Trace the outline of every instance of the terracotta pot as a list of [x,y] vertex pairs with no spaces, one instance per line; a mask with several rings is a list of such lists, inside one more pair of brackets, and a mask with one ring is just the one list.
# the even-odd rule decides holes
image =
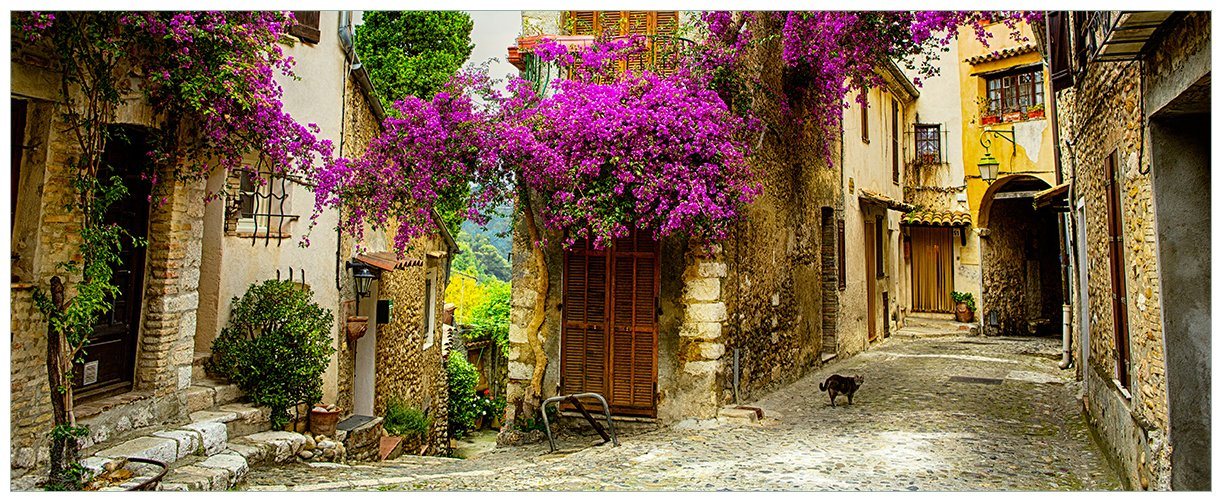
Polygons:
[[1042,118],[1046,115],[1044,110],[1033,110],[1026,113],[1028,119],[1035,119]]
[[346,333],[349,344],[353,344],[367,333],[368,317],[366,316],[348,316],[346,324]]
[[1022,120],[1022,112],[1010,112],[1003,115],[1002,119],[1006,122],[1010,122],[1015,121]]
[[995,115],[990,116],[986,116],[982,117],[982,125],[991,125],[996,124],[1000,122],[1000,117]]
[[955,315],[958,322],[972,322],[974,317],[974,312],[968,309],[966,303],[957,303]]
[[334,436],[339,418],[339,414],[340,410],[337,408],[332,411],[319,410],[318,406],[310,410],[310,430],[314,435]]

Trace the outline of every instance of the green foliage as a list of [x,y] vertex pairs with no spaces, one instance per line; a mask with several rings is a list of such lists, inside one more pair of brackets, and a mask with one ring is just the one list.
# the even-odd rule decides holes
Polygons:
[[963,303],[967,305],[968,310],[974,312],[976,309],[974,298],[971,293],[955,291],[951,293],[952,300],[957,303]]
[[[472,221],[464,221],[461,227],[461,233],[470,234],[472,241],[479,238],[475,236],[482,236],[497,249],[501,256],[508,260],[512,249],[512,229],[514,206],[508,202],[499,206],[488,214],[488,219],[483,225],[479,225]],[[463,239],[462,235],[455,233],[455,240]]]
[[492,280],[483,284],[485,294],[482,302],[471,310],[468,323],[468,329],[464,335],[465,339],[470,341],[483,340],[493,340],[501,353],[507,357],[509,352],[509,342],[508,338],[511,292],[510,283]]
[[[473,23],[467,13],[456,11],[365,11],[362,25],[357,27],[355,34],[355,51],[369,70],[371,79],[384,107],[393,114],[393,102],[409,95],[427,99],[431,98],[468,58],[474,46],[469,42]],[[438,209],[443,215],[449,212]]]
[[92,480],[93,475],[91,471],[78,462],[72,462],[65,470],[62,476],[49,479],[42,488],[47,491],[79,491]]
[[331,345],[330,330],[333,324],[333,313],[313,303],[312,292],[290,281],[269,280],[251,286],[241,299],[234,297],[231,305],[230,322],[213,343],[212,357],[206,364],[207,369],[236,383],[256,404],[270,406],[272,426],[278,430],[289,420],[287,409],[302,402],[313,404],[322,398],[321,378],[335,349]]
[[392,435],[408,438],[425,438],[432,427],[432,418],[419,408],[410,405],[400,396],[392,396],[387,402],[383,425],[387,432]]
[[481,408],[477,400],[475,389],[479,378],[476,367],[468,362],[464,356],[457,352],[451,352],[446,365],[449,401],[448,406],[448,424],[450,437],[460,438],[473,428],[475,420],[480,416]]
[[[476,399],[480,411],[480,415],[489,421],[493,419],[499,419],[503,416],[506,405],[506,399],[502,396],[494,398],[489,397],[487,390],[480,392]],[[486,425],[491,422],[485,422]]]

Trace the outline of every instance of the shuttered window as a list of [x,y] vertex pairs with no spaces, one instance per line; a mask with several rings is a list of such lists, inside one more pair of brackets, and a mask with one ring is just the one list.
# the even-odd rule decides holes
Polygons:
[[597,36],[606,34],[617,36],[636,34],[650,36],[646,41],[648,47],[646,51],[629,56],[626,62],[621,62],[620,71],[629,70],[636,73],[649,68],[659,74],[668,75],[675,71],[679,47],[676,41],[668,37],[678,35],[679,19],[678,11],[567,11],[562,21],[566,31],[573,35],[586,35]]
[[868,89],[862,89],[859,99],[861,122],[861,139],[865,142],[869,143],[869,131],[868,108]]
[[1113,329],[1117,363],[1116,377],[1123,387],[1129,388],[1130,359],[1129,354],[1129,332],[1127,312],[1127,292],[1124,266],[1123,227],[1121,216],[1121,204],[1116,165],[1117,152],[1113,151],[1105,160],[1106,188],[1108,223],[1108,239],[1110,274],[1112,285],[1112,299]]
[[614,412],[620,414],[655,416],[655,384],[657,376],[657,300],[660,268],[657,242],[647,234],[633,232],[628,237],[616,239],[611,250],[595,250],[586,242],[578,242],[573,250],[566,252],[565,263],[561,373],[563,393],[598,392],[606,397]]
[[886,276],[884,265],[884,239],[883,235],[884,223],[882,216],[876,216],[875,233],[875,241],[876,274],[878,278],[882,278]]
[[836,231],[837,261],[838,289],[841,291],[845,290],[847,285],[846,264],[845,229],[845,220],[841,218],[836,221],[837,226]]
[[292,11],[297,22],[290,28],[289,33],[308,43],[317,43],[321,40],[320,25],[320,11]]
[[893,183],[899,184],[899,163],[901,143],[899,137],[899,105],[897,100],[892,99],[891,116],[891,138],[892,160],[892,173]]

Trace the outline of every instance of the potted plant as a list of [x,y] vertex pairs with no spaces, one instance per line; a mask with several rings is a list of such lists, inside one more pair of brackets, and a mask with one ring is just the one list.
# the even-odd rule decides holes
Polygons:
[[1032,119],[1043,118],[1045,114],[1045,106],[1043,103],[1039,103],[1033,105],[1026,110],[1026,115],[1028,119]]
[[1002,119],[1003,122],[1009,122],[1018,121],[1023,119],[1023,112],[1019,111],[1015,111],[1011,112],[1007,112],[1003,114]]
[[997,115],[986,115],[982,117],[982,125],[992,125],[1000,123],[1000,117]]
[[951,293],[952,300],[956,303],[955,319],[960,322],[972,322],[974,318],[974,313],[976,308],[973,295],[970,293],[956,291]]

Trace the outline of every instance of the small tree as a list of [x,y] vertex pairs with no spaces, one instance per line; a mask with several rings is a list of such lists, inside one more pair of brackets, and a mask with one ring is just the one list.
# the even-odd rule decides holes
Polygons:
[[207,369],[236,383],[256,404],[270,406],[273,428],[282,428],[288,421],[287,409],[301,403],[313,404],[322,398],[322,376],[335,349],[331,345],[330,331],[333,324],[332,313],[312,302],[312,292],[293,282],[269,280],[251,286],[240,299],[235,297],[231,303],[230,322],[213,342],[211,359],[206,363]]
[[393,110],[393,102],[405,96],[429,97],[436,93],[466,61],[474,47],[469,40],[473,24],[468,14],[460,11],[368,11],[363,14],[363,24],[357,26],[355,34],[355,48],[363,64],[368,66],[371,79],[382,103],[389,110]]

